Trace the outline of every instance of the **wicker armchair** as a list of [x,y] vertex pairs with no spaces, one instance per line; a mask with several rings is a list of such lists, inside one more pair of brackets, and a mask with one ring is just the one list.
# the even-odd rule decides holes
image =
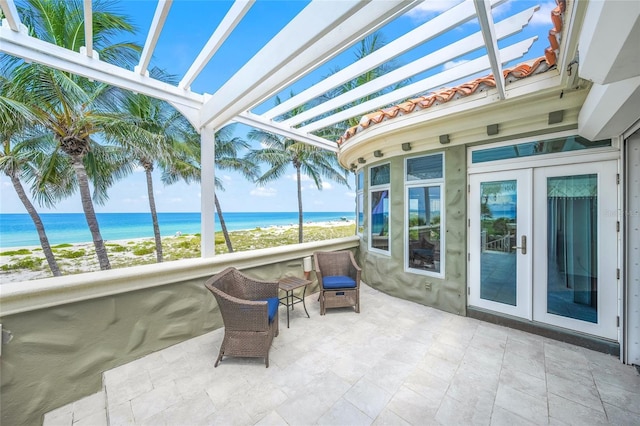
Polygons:
[[253,357],[264,357],[267,369],[269,365],[269,351],[273,338],[278,335],[278,311],[279,299],[277,282],[260,281],[246,276],[236,269],[231,267],[215,275],[206,281],[205,287],[213,293],[219,306],[225,328],[223,341],[215,364],[216,368],[224,356]]
[[359,294],[361,269],[357,264],[351,251],[337,251],[335,252],[315,252],[314,255],[316,273],[320,287],[320,305],[321,315],[325,315],[327,308],[344,307],[354,307],[356,313],[360,313],[360,303]]

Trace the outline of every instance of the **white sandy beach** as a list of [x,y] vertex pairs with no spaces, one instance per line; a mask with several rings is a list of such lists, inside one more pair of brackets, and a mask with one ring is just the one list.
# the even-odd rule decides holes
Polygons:
[[[41,267],[37,271],[26,267],[17,269],[6,270],[0,270],[0,284],[12,282],[19,282],[51,277],[52,275],[47,265],[44,255],[40,246],[29,246],[25,247],[8,248],[0,250],[0,269],[5,265],[14,265],[18,262],[39,259]],[[154,238],[139,238],[120,240],[105,240],[112,268],[124,267],[136,264],[155,263],[156,259],[155,251],[148,249],[149,253],[141,255],[133,253],[133,248],[151,248],[155,246]],[[55,249],[56,259],[64,275],[95,271],[100,270],[92,241],[65,245],[69,247]],[[177,260],[180,258],[199,257],[199,238],[194,235],[184,234],[163,237],[163,248],[165,261]],[[234,235],[254,234],[258,241],[262,236],[278,237],[292,230],[297,233],[297,223],[288,225],[276,225],[263,228],[229,231],[234,242]],[[339,220],[322,222],[306,222],[303,227],[342,228],[355,225],[354,220]],[[198,250],[193,249],[189,252],[171,248],[186,246],[192,238]],[[16,254],[7,255],[3,253],[11,253],[22,249],[29,250],[27,255]],[[219,242],[217,246],[226,246]]]

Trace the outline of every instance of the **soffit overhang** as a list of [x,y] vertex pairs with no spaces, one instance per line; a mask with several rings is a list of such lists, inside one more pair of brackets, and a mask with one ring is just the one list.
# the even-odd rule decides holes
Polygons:
[[[579,112],[587,96],[590,84],[584,80],[572,87],[562,86],[560,73],[556,70],[551,70],[543,74],[527,78],[507,86],[507,99],[501,100],[494,89],[473,94],[467,97],[383,121],[359,132],[340,147],[339,160],[344,167],[352,169],[400,155],[407,155],[459,145],[486,143],[536,134],[550,133],[570,129],[577,129]],[[562,111],[562,120],[549,124],[549,113]],[[487,135],[487,126],[498,124],[498,134]],[[440,144],[440,135],[447,135],[450,143]],[[403,151],[402,143],[410,143],[411,151]],[[373,152],[380,150],[383,157],[374,157]],[[358,162],[361,157],[366,163]]]

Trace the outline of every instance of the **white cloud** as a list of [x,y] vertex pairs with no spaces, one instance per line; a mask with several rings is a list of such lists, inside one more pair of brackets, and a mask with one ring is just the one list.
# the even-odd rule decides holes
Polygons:
[[446,62],[443,66],[443,70],[445,71],[453,68],[459,65],[469,62],[470,61],[466,60],[462,59],[464,60],[452,61],[450,61]]
[[417,6],[410,10],[406,15],[411,18],[419,19],[432,16],[443,12],[462,2],[464,0],[429,0],[421,3]]
[[225,175],[221,177],[223,178],[222,179],[226,181],[231,181],[234,179],[229,175]]
[[557,6],[554,0],[553,2],[547,2],[541,5],[540,9],[534,13],[529,25],[540,25],[549,27],[550,30],[554,26],[552,25],[551,14],[552,10]]
[[356,193],[354,192],[345,192],[345,196],[350,198],[354,198],[356,197]]
[[6,188],[13,187],[12,183],[8,182],[2,182],[2,186]]
[[259,187],[251,190],[249,194],[253,196],[266,197],[272,197],[277,195],[277,191],[275,188],[271,187],[267,188],[263,187]]
[[141,165],[137,164],[133,167],[133,173],[143,173],[145,170]]
[[334,188],[333,184],[329,182],[323,181],[321,185],[323,190],[330,190]]
[[[308,175],[302,174],[301,175],[300,180],[302,181],[300,182],[305,182],[312,181],[312,180]],[[294,174],[288,175],[286,175],[286,178],[291,180],[296,181],[297,180],[297,176],[294,172]]]

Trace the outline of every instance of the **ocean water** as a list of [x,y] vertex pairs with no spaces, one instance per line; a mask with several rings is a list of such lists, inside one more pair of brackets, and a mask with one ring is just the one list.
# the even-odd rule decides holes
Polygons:
[[[150,213],[96,213],[101,233],[104,241],[153,237],[153,227]],[[44,225],[50,244],[91,242],[92,239],[83,213],[46,213],[40,215]],[[40,246],[38,236],[32,221],[28,214],[0,214],[0,248]],[[261,228],[279,225],[294,225],[298,223],[298,212],[231,212],[223,214],[228,231]],[[158,213],[161,236],[171,236],[177,233],[190,234],[200,233],[200,213]],[[355,219],[355,212],[304,212],[304,222],[319,222],[340,220],[344,218],[351,220]],[[216,214],[216,232],[221,230]]]

